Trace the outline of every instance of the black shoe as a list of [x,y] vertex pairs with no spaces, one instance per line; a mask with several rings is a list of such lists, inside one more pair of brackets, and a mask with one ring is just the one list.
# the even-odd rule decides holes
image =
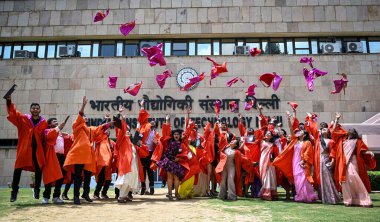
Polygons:
[[142,188],[140,194],[141,195],[147,194],[146,193],[146,188]]
[[62,200],[69,200],[68,196],[66,195],[68,194],[63,193],[61,197],[62,197]]
[[154,188],[150,188],[149,196],[150,195],[154,195]]
[[99,194],[94,194],[93,197],[94,199],[99,200],[100,200],[100,198]]
[[39,199],[40,197],[40,190],[38,189],[33,189],[33,198],[35,199]]
[[130,199],[133,199],[133,196],[131,190],[128,194],[128,198]]
[[79,197],[75,196],[74,197],[74,204],[76,205],[80,205],[81,203]]
[[101,194],[101,198],[104,199],[109,199],[108,195],[106,194]]
[[15,202],[17,199],[18,191],[12,191],[11,193],[10,202]]
[[88,202],[93,202],[93,200],[88,196],[90,195],[82,195],[82,198],[86,200]]
[[166,183],[163,182],[161,186],[161,188],[165,188],[166,184]]

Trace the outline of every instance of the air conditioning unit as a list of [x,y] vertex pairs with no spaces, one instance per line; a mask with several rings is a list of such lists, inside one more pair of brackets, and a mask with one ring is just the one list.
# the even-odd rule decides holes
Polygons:
[[146,41],[141,41],[140,44],[140,55],[143,56],[145,55],[141,52],[142,47],[143,48],[156,46],[158,43],[159,42]]
[[15,58],[29,58],[29,51],[25,50],[15,50]]
[[59,49],[59,56],[62,57],[72,57],[76,56],[76,47],[72,45],[68,45],[70,46],[60,46]]
[[249,46],[235,46],[234,51],[234,55],[248,55],[249,53]]
[[326,54],[333,53],[339,53],[341,52],[341,48],[340,44],[336,43],[321,43],[320,45],[322,53]]
[[346,52],[354,52],[356,53],[361,52],[362,54],[363,50],[363,44],[360,42],[347,42],[346,48]]

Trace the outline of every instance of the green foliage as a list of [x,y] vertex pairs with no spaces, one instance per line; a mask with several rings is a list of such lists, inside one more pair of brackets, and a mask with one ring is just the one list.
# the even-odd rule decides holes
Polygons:
[[370,181],[371,187],[373,191],[380,191],[380,171],[368,171],[368,173]]

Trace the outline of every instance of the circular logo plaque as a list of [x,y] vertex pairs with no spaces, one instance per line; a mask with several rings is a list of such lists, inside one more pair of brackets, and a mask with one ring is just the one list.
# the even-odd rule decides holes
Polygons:
[[[190,67],[185,67],[178,71],[176,81],[177,79],[177,84],[178,84],[180,88],[184,88],[186,84],[187,84],[191,81],[189,79],[199,76],[198,72],[194,69]],[[200,84],[198,83],[196,83],[196,84],[189,88],[188,91],[191,90],[195,88]]]

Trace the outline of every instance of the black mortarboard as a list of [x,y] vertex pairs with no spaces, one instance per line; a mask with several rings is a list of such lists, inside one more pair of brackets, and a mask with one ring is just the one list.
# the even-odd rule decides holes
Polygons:
[[17,87],[17,86],[15,83],[8,91],[4,96],[3,98],[6,99],[15,91],[15,87]]

